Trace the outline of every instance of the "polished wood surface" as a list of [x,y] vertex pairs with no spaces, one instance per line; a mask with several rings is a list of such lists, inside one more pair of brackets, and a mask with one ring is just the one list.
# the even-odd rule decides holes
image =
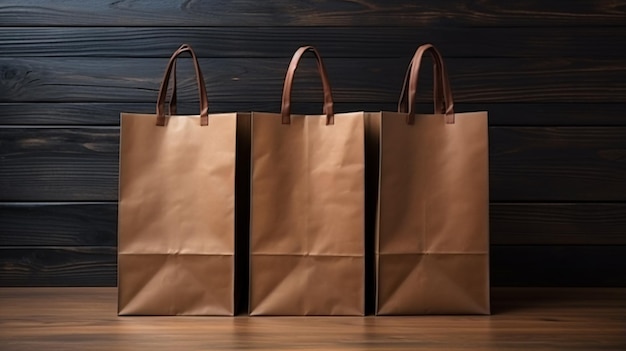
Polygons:
[[626,350],[626,289],[614,288],[591,289],[587,288],[494,288],[492,294],[493,316],[339,317],[117,317],[116,312],[116,288],[1,288],[0,293],[0,351],[30,350],[236,350],[508,350]]

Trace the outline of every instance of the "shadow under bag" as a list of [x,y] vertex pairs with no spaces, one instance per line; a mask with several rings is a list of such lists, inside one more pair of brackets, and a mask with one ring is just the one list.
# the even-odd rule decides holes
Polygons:
[[[398,112],[379,112],[366,114],[368,159],[373,158],[375,167],[369,168],[368,172],[374,172],[373,178],[380,178],[368,189],[376,194],[377,200],[368,204],[371,213],[376,216],[375,234],[376,242],[375,254],[377,287],[376,296],[376,315],[450,314],[490,314],[489,293],[489,235],[488,128],[487,112],[455,113],[451,88],[441,54],[432,45],[426,44],[418,48],[409,68]],[[435,114],[418,114],[414,111],[419,70],[424,53],[431,53],[434,63],[434,87]]]

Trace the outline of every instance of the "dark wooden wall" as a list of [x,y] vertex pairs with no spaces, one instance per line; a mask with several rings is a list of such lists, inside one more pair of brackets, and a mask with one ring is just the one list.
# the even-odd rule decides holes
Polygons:
[[[0,4],[0,286],[75,285],[116,285],[116,218],[119,111],[153,112],[159,82],[169,55],[183,42],[192,44],[201,58],[212,111],[278,110],[284,72],[293,51],[302,44],[314,44],[325,57],[339,111],[394,109],[407,63],[418,45],[429,41],[440,47],[449,68],[459,112],[485,109],[490,112],[490,144],[491,228],[493,285],[533,286],[626,286],[626,0],[569,1],[355,0],[190,1],[174,0],[3,0]],[[294,96],[299,112],[316,112],[321,108],[319,83],[310,64],[298,74]],[[180,91],[183,110],[196,111],[195,93],[188,63],[180,64]]]

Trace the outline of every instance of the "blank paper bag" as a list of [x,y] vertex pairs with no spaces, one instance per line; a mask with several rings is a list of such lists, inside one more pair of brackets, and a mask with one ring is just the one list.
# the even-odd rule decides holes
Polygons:
[[[281,114],[252,112],[252,136],[250,298],[250,315],[362,315],[364,311],[364,112],[334,114],[331,90],[323,64],[317,51],[311,47],[302,47],[294,54],[285,79]],[[324,89],[324,113],[320,115],[291,115],[290,106],[292,80],[300,58],[306,52],[312,52],[316,58]]]
[[[141,114],[121,113],[118,251],[118,310],[120,315],[233,315],[235,311],[235,239],[247,235],[247,205],[245,201],[249,168],[249,140],[245,137],[249,129],[249,114],[231,113],[209,114],[205,83],[195,54],[189,45],[182,45],[171,57],[162,82],[158,98],[156,114]],[[199,115],[171,116],[164,114],[168,81],[177,56],[185,52],[191,53],[196,72],[201,106]],[[241,194],[236,194],[236,183],[242,183]],[[236,203],[236,195],[244,199],[242,204]],[[240,212],[235,206],[242,206],[244,210]]]

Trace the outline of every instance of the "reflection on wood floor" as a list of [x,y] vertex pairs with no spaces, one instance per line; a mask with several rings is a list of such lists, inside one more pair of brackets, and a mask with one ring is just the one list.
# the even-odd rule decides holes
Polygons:
[[117,317],[116,312],[116,288],[1,288],[0,293],[0,350],[234,350],[508,350],[626,350],[626,289],[562,288],[494,288],[492,292],[493,316],[329,317]]

